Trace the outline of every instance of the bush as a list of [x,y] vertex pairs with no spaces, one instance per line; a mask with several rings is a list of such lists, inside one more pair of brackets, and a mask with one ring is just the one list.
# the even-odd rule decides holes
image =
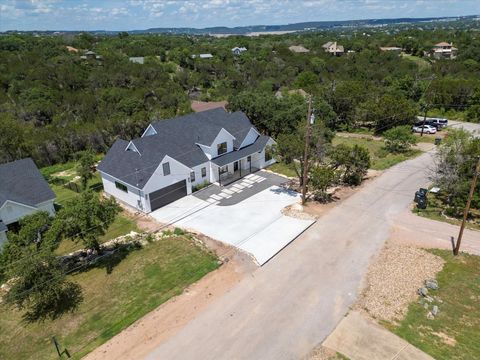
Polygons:
[[195,192],[200,190],[210,185],[210,182],[206,181],[203,182],[192,187],[192,192]]
[[408,151],[416,142],[416,137],[412,133],[409,126],[399,126],[394,128],[390,129],[384,133],[385,143],[385,147],[388,152],[393,153],[400,153]]

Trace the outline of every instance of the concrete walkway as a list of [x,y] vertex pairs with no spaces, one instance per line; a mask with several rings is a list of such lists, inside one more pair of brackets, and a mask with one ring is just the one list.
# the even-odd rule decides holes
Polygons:
[[353,311],[343,319],[334,331],[325,341],[323,345],[348,357],[353,360],[434,360],[432,357],[367,318],[359,312]]

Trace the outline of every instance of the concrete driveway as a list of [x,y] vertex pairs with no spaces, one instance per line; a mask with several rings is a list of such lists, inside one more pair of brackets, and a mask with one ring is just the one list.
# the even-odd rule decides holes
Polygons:
[[428,182],[426,169],[433,159],[428,153],[393,167],[324,215],[312,226],[269,262],[239,283],[235,288],[216,301],[174,336],[151,352],[147,359],[267,359],[286,360],[302,358],[330,334],[354,302],[359,291],[362,279],[367,271],[370,261],[388,238],[391,225],[396,216],[410,206],[414,192]]
[[[226,200],[235,204],[227,206],[220,204],[221,197],[216,201],[203,200],[195,196],[188,196],[155,211],[150,214],[153,218],[162,223],[169,223],[181,227],[198,231],[210,237],[237,247],[251,254],[259,264],[263,265],[311,225],[315,221],[298,219],[282,215],[281,210],[285,207],[299,201],[300,194],[274,185],[252,195],[246,198],[243,192],[231,194]],[[245,188],[245,192],[253,190],[256,184]],[[241,198],[241,201],[234,201],[235,198]]]

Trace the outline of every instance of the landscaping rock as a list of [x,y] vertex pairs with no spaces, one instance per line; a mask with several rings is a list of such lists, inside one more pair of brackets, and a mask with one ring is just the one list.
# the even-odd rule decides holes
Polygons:
[[428,296],[426,296],[425,299],[427,302],[432,303],[434,300],[432,297]]
[[437,305],[434,305],[431,312],[433,312],[431,313],[435,316],[439,313],[439,309]]
[[423,305],[424,309],[428,310],[429,306],[429,304],[428,303],[424,303]]
[[434,319],[434,316],[432,312],[428,312],[427,317],[427,319],[432,320]]
[[434,290],[438,290],[438,283],[435,279],[425,280],[425,286],[429,289]]
[[426,297],[428,293],[428,289],[426,287],[422,287],[418,289],[419,296],[420,295],[424,297]]

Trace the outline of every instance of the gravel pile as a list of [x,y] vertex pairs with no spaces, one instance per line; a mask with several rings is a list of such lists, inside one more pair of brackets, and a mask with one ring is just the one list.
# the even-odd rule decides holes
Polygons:
[[423,286],[426,279],[433,279],[438,272],[443,268],[444,261],[439,257],[432,254],[422,249],[408,246],[388,244],[381,252],[379,256],[369,269],[366,286],[355,307],[365,311],[374,318],[380,320],[393,321],[402,319],[405,315],[409,304],[417,300],[419,287]]

